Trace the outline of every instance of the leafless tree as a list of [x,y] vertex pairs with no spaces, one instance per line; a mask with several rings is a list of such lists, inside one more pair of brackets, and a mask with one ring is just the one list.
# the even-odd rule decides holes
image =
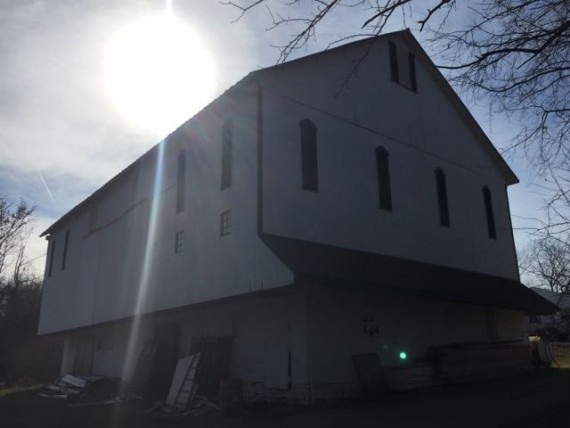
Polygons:
[[17,204],[11,203],[7,197],[0,195],[0,280],[6,280],[7,271],[13,267],[12,276],[21,276],[24,261],[23,257],[25,244],[29,234],[34,208],[23,200]]
[[25,246],[31,229],[32,215],[34,208],[23,200],[16,204],[12,203],[6,196],[0,195],[0,314],[4,314],[11,296],[20,288],[26,287],[33,282],[37,282],[37,278],[35,278],[28,272],[25,257]]
[[570,295],[570,243],[560,240],[560,238],[551,236],[533,241],[520,258],[520,268],[522,273],[530,284],[542,288],[547,288],[560,294],[560,298]]
[[484,97],[494,108],[506,114],[518,131],[509,148],[524,153],[539,175],[550,180],[551,188],[547,203],[552,222],[544,225],[550,233],[561,232],[570,226],[569,194],[570,145],[568,139],[570,129],[570,0],[480,0],[475,2],[456,0],[265,0],[231,0],[226,3],[239,11],[238,19],[256,9],[266,8],[269,23],[268,30],[277,30],[286,26],[290,35],[280,47],[279,63],[285,61],[297,50],[306,46],[316,37],[326,21],[348,15],[352,18],[341,23],[338,36],[330,45],[349,39],[377,35],[395,25],[400,28],[406,25],[428,34],[430,53],[456,87],[476,98]]
[[61,340],[56,338],[37,338],[37,329],[41,299],[41,281],[28,270],[25,255],[25,246],[31,229],[34,207],[23,201],[14,204],[6,197],[0,194],[0,381],[20,381],[27,379],[43,381],[54,375],[57,371],[61,348]]

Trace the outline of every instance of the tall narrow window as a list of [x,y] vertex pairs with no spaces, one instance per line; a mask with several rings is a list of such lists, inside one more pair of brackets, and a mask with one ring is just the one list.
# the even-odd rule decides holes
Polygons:
[[309,191],[318,192],[318,169],[317,146],[317,129],[313,122],[307,119],[303,119],[300,123],[301,150],[302,176],[302,188]]
[[389,48],[390,68],[391,80],[412,90],[417,92],[416,72],[415,65],[415,56],[402,47],[397,45],[392,42],[388,42]]
[[497,239],[497,237],[494,216],[491,194],[490,189],[485,185],[482,190],[483,190],[483,196],[485,208],[487,223],[488,234],[489,238],[493,239]]
[[221,190],[224,190],[232,185],[232,151],[233,129],[232,120],[226,120],[223,126],[222,133],[222,160],[221,183]]
[[413,54],[409,53],[408,56],[409,73],[410,77],[410,89],[417,93],[416,69],[415,66],[415,58]]
[[450,223],[448,203],[446,184],[446,179],[445,174],[439,167],[435,171],[436,183],[437,191],[440,222],[441,226],[449,227]]
[[62,270],[65,270],[66,264],[66,260],[68,247],[69,235],[69,228],[66,232],[65,236],[63,252],[62,259]]
[[386,149],[382,147],[377,147],[375,151],[376,155],[377,176],[378,182],[379,208],[390,211],[392,210],[391,188],[390,179],[389,159],[389,155]]
[[55,238],[50,242],[51,246],[50,244],[51,249],[49,257],[48,276],[49,277],[53,276],[52,275],[53,264],[55,251],[56,246],[56,242]]
[[184,151],[180,151],[178,156],[177,169],[177,191],[176,208],[176,212],[179,213],[183,211],[185,207],[185,192],[186,170],[186,155]]

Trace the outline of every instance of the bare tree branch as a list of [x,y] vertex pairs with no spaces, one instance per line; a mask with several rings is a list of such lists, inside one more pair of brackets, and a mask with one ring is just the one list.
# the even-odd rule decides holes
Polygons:
[[[368,37],[381,34],[388,24],[402,25],[409,16],[416,25],[415,30],[427,33],[430,52],[453,85],[464,94],[489,104],[493,110],[504,114],[518,131],[504,153],[509,154],[515,151],[524,154],[537,175],[549,180],[555,189],[545,201],[548,222],[535,230],[540,235],[562,233],[570,228],[570,200],[568,193],[570,186],[570,68],[570,0],[481,0],[477,3],[463,2],[456,0],[293,0],[284,3],[278,0],[232,0],[226,3],[240,11],[237,19],[263,4],[271,21],[271,29],[287,27],[292,35],[278,48],[280,53],[278,62],[286,61],[297,49],[304,47],[319,35],[318,31],[327,18],[342,20],[347,7],[351,8],[351,15],[360,12],[358,21],[348,20],[333,41],[328,41],[329,48],[347,39]],[[355,61],[354,68],[340,84],[340,90],[346,88],[351,78],[357,73],[362,61]],[[458,11],[464,15],[452,20],[448,18]]]
[[6,269],[13,263],[17,263],[20,258],[19,255],[21,248],[27,237],[31,220],[31,216],[34,208],[30,206],[23,200],[17,205],[12,204],[5,196],[0,195],[0,281],[5,280]]

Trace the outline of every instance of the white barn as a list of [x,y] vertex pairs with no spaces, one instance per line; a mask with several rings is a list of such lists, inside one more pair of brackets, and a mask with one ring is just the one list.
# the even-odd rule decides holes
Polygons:
[[149,339],[168,347],[174,357],[188,356],[193,338],[232,338],[228,377],[242,379],[247,398],[287,395],[305,400],[350,394],[359,386],[352,355],[376,353],[383,368],[401,365],[400,352],[407,353],[406,365],[423,356],[431,346],[459,343],[527,341],[527,314],[552,312],[554,306],[520,284],[506,189],[518,179],[408,30],[356,42],[259,71],[252,72],[51,226],[43,234],[49,242],[39,333],[65,335],[62,372],[133,377],[138,356]]

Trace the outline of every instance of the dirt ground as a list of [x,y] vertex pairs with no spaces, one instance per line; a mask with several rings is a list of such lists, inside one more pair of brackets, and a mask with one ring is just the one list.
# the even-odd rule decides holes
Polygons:
[[120,405],[98,407],[69,407],[66,403],[41,399],[34,390],[11,393],[0,398],[0,426],[10,428],[51,428],[162,427],[231,428],[254,427],[293,427],[297,428],[314,427],[458,427],[568,427],[568,410],[570,406],[570,368],[542,370],[528,375],[496,380],[482,384],[431,389],[402,393],[388,393],[371,399],[299,407],[281,405],[247,410],[232,416],[213,414],[203,418],[175,420],[147,413],[141,407]]

